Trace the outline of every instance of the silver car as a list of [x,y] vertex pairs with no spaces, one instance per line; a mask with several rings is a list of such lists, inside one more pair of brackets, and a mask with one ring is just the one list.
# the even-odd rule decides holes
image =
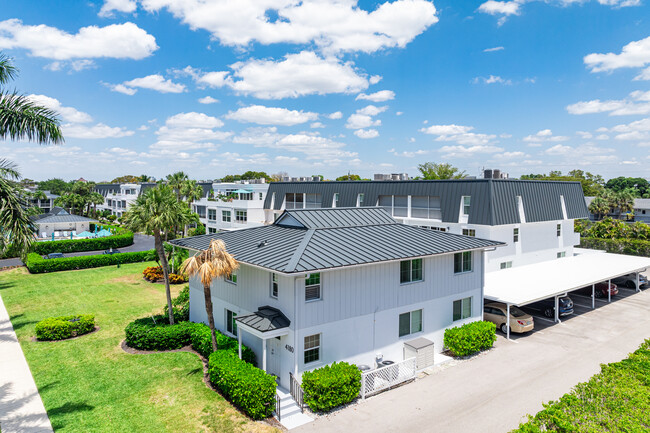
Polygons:
[[[632,289],[636,289],[636,273],[632,273],[623,276],[612,279],[611,281],[619,286],[623,286]],[[644,286],[648,284],[648,279],[646,275],[639,274],[639,285]]]

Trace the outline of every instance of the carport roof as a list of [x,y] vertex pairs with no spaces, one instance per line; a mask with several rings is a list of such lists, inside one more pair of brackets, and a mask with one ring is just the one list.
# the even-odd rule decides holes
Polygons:
[[650,267],[650,258],[607,253],[594,251],[565,258],[485,273],[485,285],[484,296],[487,300],[507,303],[520,306],[575,290],[580,288],[628,274],[641,271]]

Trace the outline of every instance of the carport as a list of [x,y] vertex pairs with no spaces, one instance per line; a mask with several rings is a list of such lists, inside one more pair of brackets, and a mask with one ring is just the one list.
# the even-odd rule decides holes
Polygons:
[[[560,322],[558,300],[572,291],[588,286],[592,286],[592,308],[595,308],[595,284],[604,281],[610,282],[614,278],[636,272],[637,280],[637,291],[640,290],[638,273],[650,267],[650,258],[615,254],[590,250],[585,253],[563,258],[486,273],[485,280],[484,298],[491,301],[505,303],[507,307],[507,338],[510,339],[510,309],[512,305],[520,307],[551,297],[555,297],[555,322]],[[612,300],[608,292],[608,301]]]

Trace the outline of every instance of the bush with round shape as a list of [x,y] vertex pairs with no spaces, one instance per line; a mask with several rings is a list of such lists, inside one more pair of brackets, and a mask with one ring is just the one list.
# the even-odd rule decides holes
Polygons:
[[[191,339],[192,348],[206,358],[209,358],[212,353],[212,344],[210,327],[202,323],[195,323],[192,332],[190,339]],[[228,351],[233,353],[238,356],[238,340],[234,338],[225,335],[217,330],[216,335],[218,351]],[[242,359],[246,362],[256,366],[256,358],[255,353],[248,347],[242,344]]]
[[170,350],[179,349],[189,344],[191,331],[194,324],[190,322],[181,322],[170,325],[167,316],[157,315],[159,316],[149,317],[138,319],[132,322],[125,328],[126,342],[127,346],[135,349],[144,350]]
[[225,397],[255,420],[260,420],[271,416],[275,406],[276,392],[277,385],[274,377],[248,363],[241,360],[232,351],[219,350],[209,356],[209,373],[210,381],[222,392]]
[[36,335],[37,339],[43,341],[62,340],[78,336],[89,333],[95,329],[95,316],[90,314],[82,315],[71,315],[47,318],[37,323],[35,327]]
[[494,323],[485,321],[476,321],[457,327],[446,329],[444,335],[444,345],[451,351],[454,356],[467,356],[491,348],[496,340],[496,326]]
[[313,411],[323,412],[327,412],[337,407],[348,403],[355,399],[359,394],[361,385],[361,373],[356,366],[345,362],[337,362],[302,374],[302,386],[304,393],[304,400]]

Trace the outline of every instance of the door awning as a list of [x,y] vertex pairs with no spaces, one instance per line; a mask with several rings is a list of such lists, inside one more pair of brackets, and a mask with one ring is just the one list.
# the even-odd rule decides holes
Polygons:
[[268,306],[258,307],[258,311],[249,315],[238,317],[235,319],[239,328],[262,339],[268,339],[288,334],[290,321],[279,309]]
[[517,306],[521,306],[552,297],[624,275],[632,273],[641,272],[650,267],[650,258],[608,253],[593,250],[582,254],[548,261],[485,273],[485,283],[484,298],[488,300],[506,303]]

